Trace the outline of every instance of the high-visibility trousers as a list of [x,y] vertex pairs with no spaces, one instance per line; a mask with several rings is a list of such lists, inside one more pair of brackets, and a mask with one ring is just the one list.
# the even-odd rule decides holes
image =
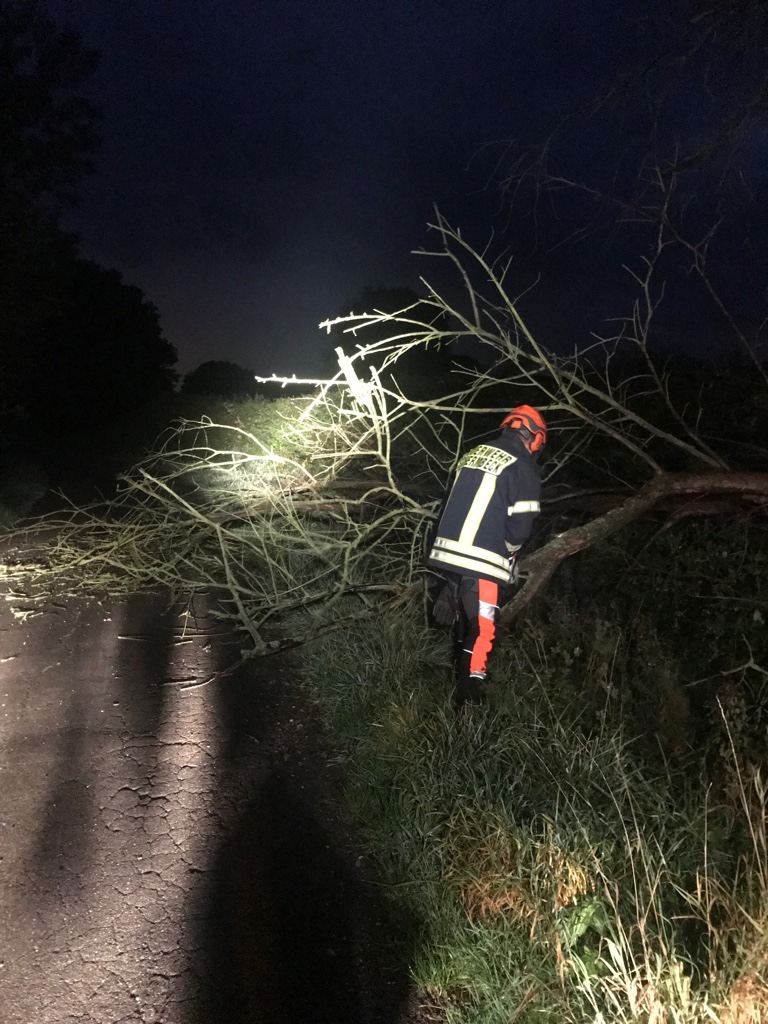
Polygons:
[[499,607],[499,583],[483,578],[462,577],[459,587],[460,610],[459,625],[459,650],[458,681],[467,680],[472,676],[485,678],[488,660],[494,644]]

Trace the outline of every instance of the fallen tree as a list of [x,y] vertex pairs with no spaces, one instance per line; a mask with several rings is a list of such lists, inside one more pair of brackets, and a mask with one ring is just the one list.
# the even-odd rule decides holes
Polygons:
[[[504,283],[509,262],[492,261],[485,252],[478,252],[440,216],[432,227],[441,245],[427,254],[449,260],[464,283],[464,306],[449,301],[424,279],[434,318],[416,320],[408,308],[394,315],[375,312],[328,323],[328,327],[345,322],[348,330],[364,332],[367,325],[391,321],[392,337],[373,347],[361,346],[345,370],[349,379],[354,361],[379,361],[382,367],[391,367],[410,346],[468,339],[493,353],[494,361],[486,370],[461,371],[466,386],[430,406],[435,417],[464,417],[468,414],[501,413],[524,397],[544,409],[558,443],[545,490],[545,510],[556,503],[582,520],[522,559],[523,586],[503,612],[502,621],[510,625],[542,591],[563,560],[603,540],[655,509],[666,507],[670,523],[691,515],[720,515],[736,506],[765,514],[768,497],[768,473],[731,464],[724,452],[699,430],[701,408],[678,409],[671,395],[669,379],[654,364],[649,341],[655,304],[652,287],[654,263],[647,260],[645,278],[635,277],[641,294],[619,338],[598,340],[591,348],[563,359],[539,344],[528,329]],[[621,490],[602,488],[602,501],[590,503],[572,494],[551,495],[559,473],[575,463],[599,435],[610,445],[609,453],[621,455],[622,470],[628,477]],[[628,350],[642,357],[632,378],[614,376],[614,367]],[[510,395],[506,406],[484,406],[483,396],[501,391]],[[441,465],[446,477],[468,435],[458,429],[454,457]],[[363,408],[371,384],[355,384]],[[642,415],[640,408],[654,404],[661,416]],[[758,452],[750,452],[751,462],[765,466],[768,461]],[[386,396],[395,402],[405,402],[403,392]],[[605,475],[613,475],[609,455]],[[473,282],[478,277],[484,284],[482,292]],[[425,406],[413,410],[424,416]]]
[[[476,250],[439,215],[431,230],[439,245],[422,255],[445,262],[454,270],[463,290],[442,291],[423,278],[426,298],[395,313],[374,310],[324,323],[360,339],[354,351],[338,349],[339,371],[331,380],[270,379],[272,384],[313,385],[314,395],[268,406],[269,423],[181,423],[156,454],[125,476],[121,495],[108,507],[60,519],[42,565],[38,558],[32,573],[42,582],[88,589],[131,589],[161,584],[180,596],[203,589],[218,591],[259,653],[281,647],[270,628],[278,618],[301,613],[303,624],[290,643],[332,628],[353,616],[379,614],[389,605],[424,594],[424,558],[434,522],[461,454],[513,405],[529,401],[543,409],[552,429],[545,465],[545,525],[522,559],[523,585],[502,615],[508,625],[532,605],[564,560],[597,544],[654,510],[666,509],[670,522],[687,513],[720,515],[727,500],[764,517],[768,498],[767,458],[757,448],[748,450],[750,465],[731,464],[731,455],[744,452],[702,432],[700,407],[677,408],[670,377],[656,365],[648,345],[654,310],[651,264],[640,284],[640,297],[619,338],[596,340],[589,349],[563,357],[542,346],[527,327],[504,281],[509,262]],[[397,363],[415,347],[447,346],[470,343],[483,360],[447,366],[445,393],[435,398],[411,398]],[[551,536],[546,529],[550,514],[559,528],[567,513],[573,525]],[[365,331],[374,325],[377,341],[365,345]],[[9,573],[30,577],[21,560]]]

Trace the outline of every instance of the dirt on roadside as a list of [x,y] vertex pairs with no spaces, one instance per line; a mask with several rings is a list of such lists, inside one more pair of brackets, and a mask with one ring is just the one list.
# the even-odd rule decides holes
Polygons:
[[2,1020],[8,1024],[408,1024],[425,1019],[409,979],[409,940],[416,923],[401,919],[381,894],[339,806],[340,765],[322,734],[319,717],[288,656],[248,661],[233,669],[241,654],[230,630],[199,601],[189,609],[171,605],[162,595],[137,595],[127,599],[30,601],[6,587],[0,598],[0,981]]

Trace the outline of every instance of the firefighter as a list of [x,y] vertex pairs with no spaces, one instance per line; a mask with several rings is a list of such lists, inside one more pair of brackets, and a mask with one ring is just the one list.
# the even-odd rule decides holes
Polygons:
[[438,624],[448,626],[458,622],[458,661],[454,703],[459,706],[483,703],[488,659],[495,638],[500,589],[515,583],[518,577],[517,552],[530,535],[535,518],[540,510],[541,479],[537,459],[547,439],[547,426],[540,412],[525,404],[511,410],[501,423],[502,433],[493,441],[474,447],[461,460],[428,557],[428,565],[442,573],[447,581],[434,604],[433,615]]

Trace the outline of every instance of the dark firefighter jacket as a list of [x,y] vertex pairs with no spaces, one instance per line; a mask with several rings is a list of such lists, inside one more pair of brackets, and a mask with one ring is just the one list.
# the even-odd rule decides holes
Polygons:
[[510,556],[529,538],[534,520],[540,509],[541,472],[515,430],[505,429],[497,439],[474,448],[461,459],[455,480],[440,520],[428,561],[430,567],[460,575],[509,582]]

